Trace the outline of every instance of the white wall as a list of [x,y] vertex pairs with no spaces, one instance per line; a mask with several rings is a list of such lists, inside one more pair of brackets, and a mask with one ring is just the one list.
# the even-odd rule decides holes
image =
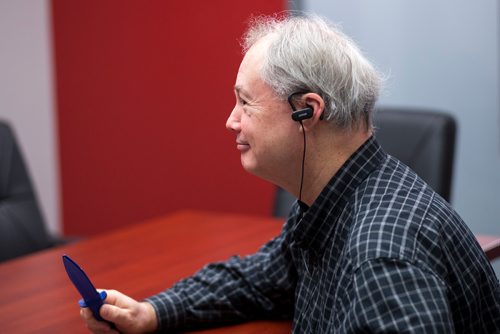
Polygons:
[[[378,67],[381,71],[390,76],[379,104],[436,108],[451,112],[458,121],[458,138],[453,185],[452,203],[474,233],[493,234],[500,235],[500,50],[500,7],[498,0],[473,1],[469,0],[425,0],[415,1],[385,0],[372,1],[368,0],[305,0],[299,2],[301,9],[322,15],[336,23],[340,23],[344,32],[356,41],[364,52]],[[500,275],[500,260],[494,266]]]
[[36,189],[43,214],[51,232],[59,231],[59,206],[58,169],[56,145],[56,132],[54,110],[53,73],[53,65],[51,44],[50,13],[48,1],[10,0],[0,0],[0,118],[9,121],[15,130],[30,171]]

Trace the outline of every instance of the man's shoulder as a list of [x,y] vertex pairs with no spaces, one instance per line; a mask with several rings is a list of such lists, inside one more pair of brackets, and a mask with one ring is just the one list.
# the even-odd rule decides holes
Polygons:
[[395,259],[412,262],[416,260],[417,253],[422,251],[422,246],[424,252],[433,252],[432,247],[425,249],[425,240],[434,241],[428,245],[439,247],[437,241],[441,236],[443,226],[453,219],[440,219],[444,215],[455,216],[454,211],[423,181],[410,169],[402,164],[398,166],[398,160],[388,160],[387,165],[369,176],[357,190],[353,202],[353,220],[350,230],[348,244],[348,250],[356,265],[371,260],[381,258]]

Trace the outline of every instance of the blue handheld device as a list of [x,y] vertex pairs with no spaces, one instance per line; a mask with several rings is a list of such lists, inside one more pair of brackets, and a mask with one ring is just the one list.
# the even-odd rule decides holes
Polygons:
[[104,300],[108,296],[104,290],[100,293],[97,291],[88,277],[81,267],[67,255],[63,255],[62,259],[67,273],[70,279],[82,297],[78,302],[81,307],[86,307],[90,308],[95,318],[100,321],[106,321],[100,316],[99,312]]

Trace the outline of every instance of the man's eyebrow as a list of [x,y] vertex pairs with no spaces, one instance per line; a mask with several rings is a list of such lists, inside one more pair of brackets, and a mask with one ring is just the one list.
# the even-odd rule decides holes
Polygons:
[[251,96],[250,95],[243,87],[239,85],[235,85],[234,88],[235,92],[239,94],[237,95],[243,95],[247,97]]

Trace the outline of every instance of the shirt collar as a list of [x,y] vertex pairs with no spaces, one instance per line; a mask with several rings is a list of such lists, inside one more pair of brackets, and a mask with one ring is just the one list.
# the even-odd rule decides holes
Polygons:
[[356,189],[366,177],[384,161],[387,155],[382,149],[376,139],[372,136],[356,150],[331,179],[322,191],[310,208],[304,212],[303,217],[297,223],[294,229],[293,238],[299,247],[304,248],[317,252],[321,251],[326,245],[332,232],[342,212],[351,200],[352,195]]

